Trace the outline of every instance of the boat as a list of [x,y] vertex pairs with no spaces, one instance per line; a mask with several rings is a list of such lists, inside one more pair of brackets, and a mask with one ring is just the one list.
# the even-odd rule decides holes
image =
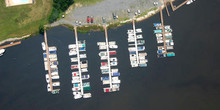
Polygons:
[[0,56],[2,56],[5,51],[5,49],[0,49]]
[[113,71],[112,76],[120,76],[120,73],[118,72],[114,72]]
[[160,27],[161,25],[161,23],[153,23],[154,27]]
[[107,49],[107,46],[105,45],[99,45],[99,49],[102,50],[103,50]]
[[110,65],[113,66],[117,66],[117,62],[111,62]]
[[58,49],[54,46],[50,47],[48,47],[48,50],[51,51],[56,51]]
[[71,69],[78,69],[78,65],[71,65]]
[[145,64],[139,64],[140,67],[147,67],[147,66],[146,62]]
[[51,72],[52,77],[53,76],[57,76],[58,74],[58,72]]
[[117,49],[119,47],[116,45],[109,45],[109,48],[113,49]]
[[116,41],[111,41],[110,40],[109,45],[116,45]]
[[52,85],[55,86],[60,86],[60,82],[53,82]]
[[81,90],[81,88],[80,83],[74,83],[73,86],[72,91],[77,91]]
[[46,82],[49,83],[50,82],[49,77],[49,75],[47,74],[45,75],[46,79]]
[[109,55],[116,55],[116,51],[109,51]]
[[91,98],[91,93],[84,93],[83,96],[83,98]]
[[145,47],[143,46],[139,46],[138,48],[137,46],[138,51],[144,51],[145,49]]
[[[185,4],[188,5],[190,4],[193,3],[193,0],[190,0]],[[195,1],[196,0],[194,0],[194,1]]]
[[106,42],[97,42],[97,45],[100,46],[105,46],[106,44]]
[[104,92],[112,92],[112,90],[109,86],[108,88],[103,88]]
[[112,83],[117,83],[117,84],[121,83],[121,82],[118,77],[117,75],[116,77],[112,77]]
[[78,76],[73,76],[72,79],[72,83],[79,83],[80,81],[80,77]]
[[50,77],[53,79],[59,79],[59,75],[55,75]]
[[116,57],[112,57],[111,59],[110,57],[110,61],[112,61],[117,62],[117,58]]
[[101,56],[101,60],[107,60],[108,58],[108,56]]
[[69,56],[76,55],[78,53],[74,50],[70,50],[69,55]]
[[91,90],[90,83],[91,82],[84,82],[86,83],[82,83],[83,89],[84,90]]
[[47,87],[47,91],[50,92],[51,90],[50,84],[48,84]]
[[155,34],[160,33],[162,33],[162,30],[154,30],[154,32]]
[[76,92],[78,93],[73,92],[74,95],[75,93],[74,98],[74,99],[78,99],[82,98],[82,96],[80,92]]
[[76,72],[72,72],[72,76],[78,76],[79,75],[78,71]]
[[83,75],[81,76],[82,80],[85,80],[90,78],[90,75]]
[[101,62],[101,66],[107,66],[109,64],[106,62]]
[[71,49],[76,49],[77,45],[76,47],[76,44],[69,44],[68,48]]
[[88,69],[86,68],[84,68],[80,70],[83,72],[88,72]]
[[42,48],[45,52],[46,48],[45,42],[42,42],[41,44],[42,46]]
[[105,51],[101,51],[99,54],[100,58],[102,56],[107,56],[107,52]]
[[109,74],[109,69],[103,69],[101,70],[102,74]]
[[142,31],[142,29],[140,28],[138,29],[136,29],[136,33],[141,33]]
[[71,62],[78,62],[78,59],[76,58],[71,58]]
[[139,39],[142,39],[143,37],[141,34],[136,36],[138,40]]

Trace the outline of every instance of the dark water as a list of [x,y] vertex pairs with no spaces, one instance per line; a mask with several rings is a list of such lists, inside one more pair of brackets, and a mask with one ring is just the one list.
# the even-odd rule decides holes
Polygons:
[[[170,17],[165,16],[164,20],[166,24],[170,24],[174,31],[173,33],[174,37],[176,57],[171,58],[157,59],[156,54],[157,46],[155,37],[153,31],[152,23],[161,21],[158,14],[146,20],[136,24],[136,28],[142,28],[144,37],[146,41],[146,49],[148,56],[149,63],[147,68],[130,68],[130,65],[127,47],[127,29],[133,28],[130,23],[116,29],[108,30],[109,39],[117,41],[119,47],[118,50],[119,69],[121,73],[120,79],[122,80],[120,92],[107,94],[103,94],[100,78],[101,74],[99,69],[100,61],[98,54],[98,48],[95,43],[99,41],[104,41],[104,32],[93,32],[85,34],[78,34],[79,38],[87,40],[87,52],[89,63],[89,71],[91,75],[92,97],[91,99],[74,100],[71,89],[72,88],[71,81],[70,58],[68,55],[68,44],[76,42],[75,41],[73,32],[64,27],[57,27],[48,31],[49,46],[57,46],[58,50],[59,69],[61,86],[61,90],[59,95],[53,95],[47,92],[46,87],[45,74],[42,56],[41,42],[43,41],[43,36],[39,35],[23,41],[21,45],[9,48],[7,50],[3,57],[0,58],[0,109],[3,110],[114,110],[202,110],[220,110],[220,63],[220,50],[218,46],[220,39],[219,24],[220,26],[220,15],[219,0],[198,0],[190,6],[184,6],[175,12],[172,12]],[[179,0],[177,4],[184,0]]]

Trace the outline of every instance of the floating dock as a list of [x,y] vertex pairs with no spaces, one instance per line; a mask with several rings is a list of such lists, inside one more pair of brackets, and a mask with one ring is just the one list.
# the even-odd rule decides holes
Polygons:
[[[84,89],[85,90],[91,90],[90,83],[91,82],[87,82],[83,83],[83,80],[86,80],[90,78],[89,74],[83,75],[83,73],[87,73],[88,71],[87,66],[88,68],[88,62],[89,61],[85,60],[86,56],[86,54],[80,54],[80,52],[85,52],[86,50],[86,42],[84,41],[78,41],[77,28],[78,27],[74,27],[75,34],[75,38],[76,40],[75,44],[70,44],[69,47],[70,51],[69,54],[70,56],[74,56],[74,58],[71,58],[71,62],[75,63],[72,66],[71,64],[71,69],[75,71],[73,72],[72,73],[72,82],[73,86],[72,91],[73,91],[74,99],[87,98],[91,98],[91,93],[85,93]],[[82,62],[81,59],[84,59]]]
[[19,41],[17,42],[12,43],[2,46],[0,46],[0,49],[4,49],[9,47],[21,44],[21,41]]
[[[119,91],[120,84],[121,82],[119,78],[120,74],[116,66],[117,66],[117,57],[115,57],[116,53],[115,49],[119,48],[118,47],[115,41],[108,41],[108,37],[106,24],[104,27],[105,31],[105,42],[98,42],[97,45],[98,45],[100,50],[104,50],[100,52],[99,55],[101,59],[102,60],[100,70],[101,68],[101,73],[105,76],[101,77],[101,82],[102,80],[103,85],[109,85],[109,87],[105,87],[103,88],[104,92],[112,92]],[[109,76],[106,76],[107,74]]]
[[161,7],[160,10],[161,23],[154,23],[154,28],[155,26],[156,30],[154,30],[154,34],[156,35],[158,45],[159,44],[164,44],[159,46],[158,47],[158,52],[157,50],[158,56],[158,58],[162,58],[167,57],[175,56],[175,53],[173,52],[168,52],[168,50],[172,50],[174,45],[174,43],[172,39],[173,35],[172,37],[172,28],[171,30],[170,25],[168,25],[164,26],[163,16]]
[[187,0],[185,1],[176,7],[177,6],[174,6],[172,1],[170,1],[171,7],[173,11],[175,11],[181,7],[185,4],[191,0]]
[[[56,81],[57,82],[53,82],[52,79],[57,80],[55,79],[59,79],[58,70],[58,66],[57,68],[58,63],[55,63],[53,62],[57,60],[57,57],[56,52],[55,53],[53,52],[50,54],[51,51],[57,51],[56,50],[56,47],[48,47],[47,37],[46,30],[44,30],[44,33],[45,43],[42,43],[42,46],[43,50],[46,50],[46,53],[43,54],[44,59],[45,63],[44,62],[45,66],[45,70],[49,71],[47,72],[49,73],[44,76],[46,76],[46,80],[48,84],[47,87],[48,92],[52,92],[50,93],[55,94],[59,93],[59,90],[61,89],[54,89],[54,85],[56,88],[56,86],[60,86],[60,82]],[[53,76],[52,74],[53,71]],[[54,58],[55,60],[53,60]]]
[[127,33],[128,35],[128,44],[129,42],[128,46],[130,47],[128,47],[130,59],[131,67],[147,67],[147,64],[148,60],[146,59],[147,53],[142,51],[146,50],[145,49],[145,45],[144,47],[145,41],[144,39],[143,41],[143,36],[139,33],[142,33],[142,30],[140,29],[136,29],[135,24],[135,19],[133,19],[133,30],[129,29]]

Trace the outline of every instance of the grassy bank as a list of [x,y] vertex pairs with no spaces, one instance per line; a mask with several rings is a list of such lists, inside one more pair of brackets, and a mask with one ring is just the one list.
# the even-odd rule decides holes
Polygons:
[[79,3],[83,5],[89,5],[96,4],[98,2],[104,1],[102,0],[74,0],[74,3]]
[[36,2],[35,4],[25,5],[10,7],[6,7],[5,4],[5,0],[0,0],[0,41],[4,40],[8,38],[19,37],[29,34],[33,33],[37,33],[39,28],[40,24],[44,24],[48,23],[48,18],[51,12],[52,8],[52,0],[36,0]]

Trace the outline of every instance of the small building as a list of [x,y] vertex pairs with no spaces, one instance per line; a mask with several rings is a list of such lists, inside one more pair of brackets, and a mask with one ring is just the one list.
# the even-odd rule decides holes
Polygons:
[[7,7],[20,5],[31,4],[35,3],[34,2],[34,0],[5,0],[6,6]]

